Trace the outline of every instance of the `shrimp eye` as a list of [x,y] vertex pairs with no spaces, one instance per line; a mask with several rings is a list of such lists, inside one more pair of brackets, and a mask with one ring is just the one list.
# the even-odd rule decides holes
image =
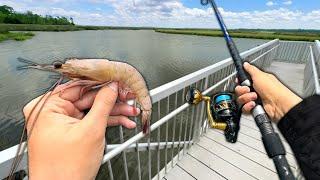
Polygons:
[[61,68],[63,63],[59,61],[57,61],[53,63],[54,68],[57,69]]

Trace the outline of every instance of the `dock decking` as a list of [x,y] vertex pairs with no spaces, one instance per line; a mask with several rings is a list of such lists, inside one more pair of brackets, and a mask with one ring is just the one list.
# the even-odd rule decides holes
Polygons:
[[[219,179],[271,179],[278,179],[274,165],[272,160],[267,157],[266,153],[261,140],[261,135],[253,119],[250,115],[243,115],[241,121],[241,127],[237,143],[233,144],[226,142],[224,138],[223,132],[212,129],[208,129],[207,133],[200,137],[200,141],[195,143],[188,152],[175,166],[172,170],[168,172],[163,179],[170,180],[174,180],[181,179],[185,180],[194,179],[208,180]],[[296,64],[280,62],[273,62],[267,71],[274,73],[279,79],[291,89],[300,95],[302,94],[303,80],[303,74],[304,64]],[[282,137],[287,152],[286,156],[291,167],[296,175],[297,170],[297,165],[293,154],[289,146]]]

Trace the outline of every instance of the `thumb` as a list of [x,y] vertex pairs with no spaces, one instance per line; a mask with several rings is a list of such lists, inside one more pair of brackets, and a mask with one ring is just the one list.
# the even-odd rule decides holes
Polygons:
[[245,62],[243,66],[244,66],[244,69],[248,72],[251,77],[255,77],[257,74],[263,72],[261,71],[256,67],[252,65],[247,62]]
[[91,124],[99,124],[97,125],[102,126],[106,127],[108,118],[110,113],[112,110],[116,102],[118,95],[118,84],[117,82],[113,82],[108,85],[109,86],[104,87],[100,90],[96,96],[92,106],[89,112],[86,116],[84,122],[87,122]]

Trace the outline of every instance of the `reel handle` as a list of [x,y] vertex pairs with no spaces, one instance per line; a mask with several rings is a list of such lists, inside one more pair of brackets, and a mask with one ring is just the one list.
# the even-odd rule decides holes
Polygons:
[[[238,113],[241,112],[236,106],[236,108],[229,107],[227,103],[226,104],[225,99],[232,100],[232,95],[229,93],[222,93],[218,94],[212,98],[208,96],[203,96],[200,91],[194,88],[192,88],[187,92],[186,97],[186,99],[189,104],[198,105],[201,101],[205,101],[206,105],[207,112],[208,122],[211,128],[222,130],[224,131],[224,133],[225,137],[228,142],[235,143],[237,140],[239,129],[239,125],[240,117]],[[220,105],[225,108],[231,108],[227,110],[228,114],[223,114],[224,110],[221,115],[223,116],[221,119],[216,117],[218,117],[217,112],[213,109],[212,111],[211,108],[211,103],[213,103],[213,108],[216,104],[214,103],[221,103]],[[234,112],[235,108],[239,112],[235,113]]]

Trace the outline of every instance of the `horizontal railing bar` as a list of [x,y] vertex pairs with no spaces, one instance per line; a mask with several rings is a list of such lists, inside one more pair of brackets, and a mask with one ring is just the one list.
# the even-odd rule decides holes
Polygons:
[[301,43],[309,44],[313,42],[308,41],[294,41],[286,40],[282,40],[279,42],[290,43],[300,43],[303,44]]
[[[158,150],[158,146],[161,151],[161,149],[170,148],[174,148],[178,147],[179,143],[180,142],[167,142],[167,144],[166,146],[166,142],[160,142],[158,145],[158,142],[152,142],[154,143],[150,143],[150,149],[153,150]],[[136,144],[132,144],[126,148],[126,152],[134,152],[138,150],[139,151],[147,151],[148,149],[148,143],[138,143],[138,149]],[[114,149],[118,148],[121,144],[111,144],[106,146],[107,152],[109,152]],[[193,141],[182,141],[180,145],[188,144],[189,143],[193,143]]]

